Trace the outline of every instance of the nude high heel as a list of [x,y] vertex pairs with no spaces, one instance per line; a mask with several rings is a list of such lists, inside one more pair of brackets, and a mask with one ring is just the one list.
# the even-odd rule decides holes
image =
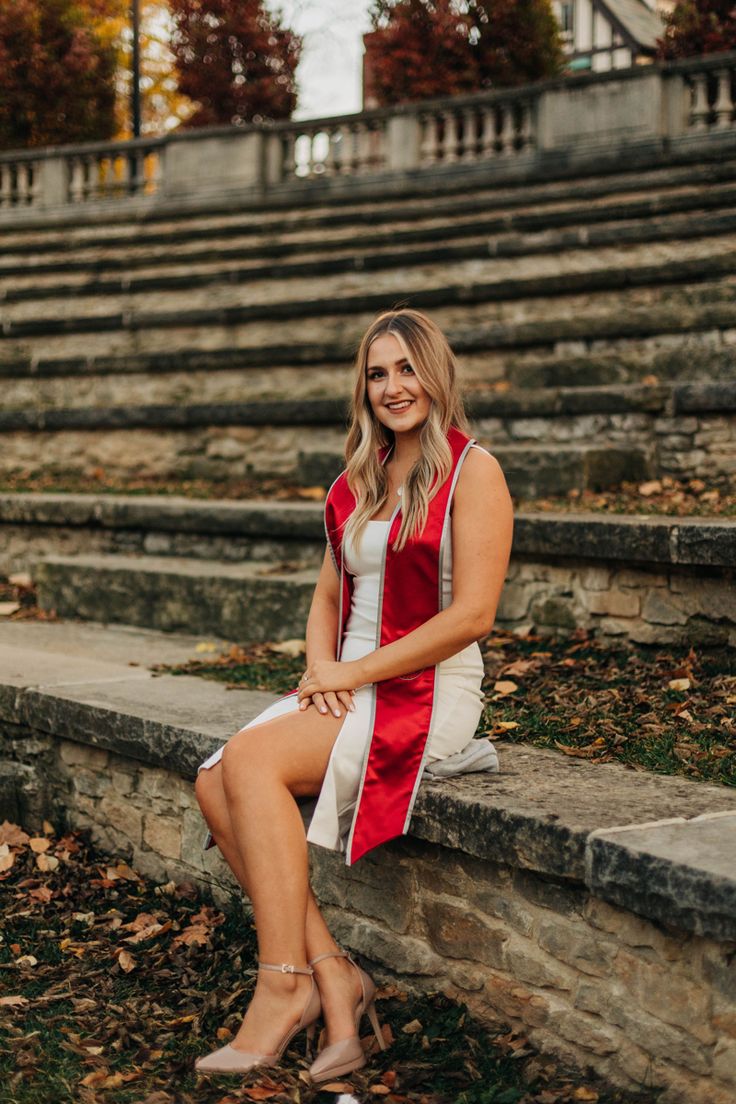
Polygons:
[[363,1015],[367,1014],[380,1049],[385,1050],[386,1046],[374,1004],[376,987],[372,979],[352,958],[347,951],[336,951],[319,955],[309,962],[311,967],[323,959],[331,957],[344,957],[357,971],[361,982],[362,994],[355,1011],[356,1035],[324,1047],[308,1070],[313,1083],[321,1083],[349,1073],[363,1067],[367,1060],[359,1036],[359,1028]]
[[279,1062],[288,1044],[297,1033],[306,1028],[308,1053],[312,1045],[317,1021],[321,1013],[321,1003],[312,967],[300,968],[290,964],[274,965],[258,962],[259,969],[278,971],[282,973],[303,974],[311,976],[311,984],[309,996],[299,1019],[286,1033],[280,1042],[276,1051],[270,1054],[256,1054],[240,1050],[228,1044],[196,1060],[194,1066],[197,1071],[243,1073],[260,1066],[274,1066]]

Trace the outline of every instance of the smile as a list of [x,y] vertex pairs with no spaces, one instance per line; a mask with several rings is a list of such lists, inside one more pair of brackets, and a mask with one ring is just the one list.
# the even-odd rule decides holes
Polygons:
[[411,406],[412,400],[403,400],[403,401],[392,403],[386,403],[387,408],[395,412],[399,412],[407,409],[410,404]]

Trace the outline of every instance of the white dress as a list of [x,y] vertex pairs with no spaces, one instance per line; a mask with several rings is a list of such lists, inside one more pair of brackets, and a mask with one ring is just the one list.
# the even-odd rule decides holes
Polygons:
[[[308,841],[341,852],[345,851],[358,793],[364,756],[369,745],[374,685],[368,683],[356,690],[354,696],[355,712],[348,712],[333,747],[319,796],[301,804]],[[439,664],[436,679],[436,697],[426,763],[436,762],[463,750],[475,733],[484,705],[481,683],[484,673],[481,651],[476,641]],[[353,594],[340,660],[356,660],[375,650],[380,570],[389,521],[369,521],[361,537],[359,549],[347,541],[344,548],[345,567],[354,577]],[[299,709],[295,694],[273,704],[251,721],[245,729]],[[450,604],[452,591],[451,552],[449,548],[443,562],[443,608]],[[222,755],[223,745],[197,768],[206,769],[216,764]],[[213,843],[209,831],[205,838],[204,849]]]

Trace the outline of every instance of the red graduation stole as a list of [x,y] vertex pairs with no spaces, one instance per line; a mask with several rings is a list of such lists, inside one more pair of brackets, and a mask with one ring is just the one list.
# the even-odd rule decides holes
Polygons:
[[[356,808],[347,845],[348,866],[375,847],[407,831],[422,772],[435,700],[436,664],[415,672],[376,682],[370,744],[364,760]],[[401,524],[400,506],[395,510],[388,534],[379,589],[377,648],[399,639],[438,613],[442,607],[442,562],[446,543],[450,538],[450,508],[457,477],[473,439],[453,426],[446,436],[452,452],[452,469],[430,504],[426,526],[418,537],[409,540],[399,553],[391,549]],[[351,604],[353,581],[343,562],[342,539],[345,524],[357,505],[344,471],[330,487],[325,504],[325,527],[334,562],[340,574],[340,604],[337,654],[339,658]],[[379,455],[383,463],[391,446],[384,446]]]

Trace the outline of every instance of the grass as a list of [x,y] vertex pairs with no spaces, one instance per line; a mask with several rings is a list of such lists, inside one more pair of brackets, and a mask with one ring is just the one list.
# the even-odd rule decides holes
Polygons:
[[[221,909],[206,888],[142,877],[124,858],[98,851],[85,830],[57,834],[49,821],[35,838],[7,820],[0,828],[0,881],[4,882],[0,948],[0,1104],[230,1104],[265,1099],[280,1104],[335,1100],[307,1083],[305,1054],[296,1047],[279,1067],[242,1077],[207,1077],[192,1070],[194,1059],[234,1037],[255,981],[256,936],[240,895],[232,891]],[[524,1034],[503,1026],[491,1033],[460,1004],[439,993],[413,997],[392,984],[379,991],[378,1008],[389,1047],[384,1053],[370,1051],[369,1065],[345,1081],[358,1101],[383,1099],[389,1104],[569,1104],[580,1101],[604,1104],[657,1104],[655,1091],[632,1094],[608,1089],[595,1078],[565,1069],[535,1051]]]
[[[623,645],[601,642],[578,629],[566,638],[493,632],[484,645],[486,706],[476,734],[486,734],[497,744],[505,740],[552,749],[596,763],[618,761],[636,769],[736,786],[736,651],[722,648]],[[281,645],[258,644],[248,647],[234,646],[222,655],[175,666],[158,665],[155,669],[175,674],[193,674],[222,681],[233,688],[260,689],[282,694],[295,689],[304,667],[304,654],[284,655]]]

